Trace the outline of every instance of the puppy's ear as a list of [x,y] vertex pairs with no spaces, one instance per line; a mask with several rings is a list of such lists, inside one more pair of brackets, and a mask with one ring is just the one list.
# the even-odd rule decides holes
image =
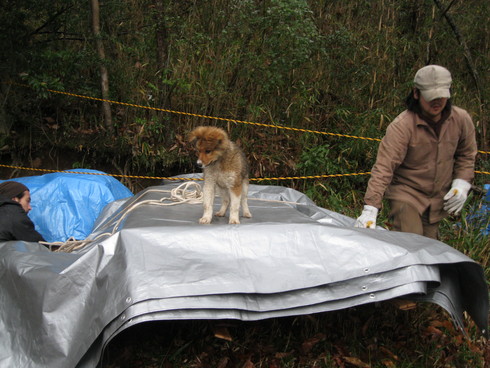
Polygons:
[[223,142],[228,140],[228,136],[226,132],[223,130],[219,128],[215,128],[217,129],[213,132],[215,133],[214,135],[215,139],[219,142],[220,145]]
[[191,143],[194,143],[202,134],[202,127],[197,127],[189,133],[188,141]]
[[189,134],[188,138],[188,142],[190,143],[194,143],[197,139],[197,137],[194,131],[191,131]]

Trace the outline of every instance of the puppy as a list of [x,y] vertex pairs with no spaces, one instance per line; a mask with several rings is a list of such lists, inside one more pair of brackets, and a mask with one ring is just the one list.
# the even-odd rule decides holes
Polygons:
[[249,210],[247,199],[249,182],[248,173],[248,164],[243,151],[232,142],[228,137],[227,133],[222,129],[209,126],[199,126],[190,133],[189,141],[196,144],[198,155],[197,165],[203,169],[204,174],[203,201],[204,212],[198,223],[207,224],[211,223],[212,218],[215,188],[222,199],[222,205],[216,215],[220,217],[224,216],[230,204],[229,224],[239,224],[239,210],[241,205],[244,217],[251,218],[252,216]]

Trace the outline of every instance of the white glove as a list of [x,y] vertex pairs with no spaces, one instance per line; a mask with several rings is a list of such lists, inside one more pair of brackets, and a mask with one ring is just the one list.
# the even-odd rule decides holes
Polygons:
[[445,202],[443,207],[449,214],[453,214],[457,215],[462,209],[467,198],[468,193],[471,187],[471,184],[464,180],[460,179],[454,179],[452,182],[452,186],[450,190],[444,197]]
[[368,205],[364,205],[364,208],[361,214],[357,219],[355,225],[355,227],[362,228],[368,228],[375,229],[376,227],[376,221],[378,213],[378,209],[375,207]]

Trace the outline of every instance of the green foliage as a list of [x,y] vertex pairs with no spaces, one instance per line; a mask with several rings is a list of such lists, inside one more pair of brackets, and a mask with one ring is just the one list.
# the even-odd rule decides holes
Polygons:
[[73,163],[72,166],[73,169],[91,169],[91,165],[85,162],[86,161],[79,162],[77,161]]
[[[465,54],[453,32],[431,1],[222,0],[190,1],[119,0],[101,3],[102,39],[105,48],[111,100],[155,108],[364,137],[381,138],[389,122],[401,112],[416,69],[430,62],[447,66],[454,76],[453,102],[472,113],[480,143],[489,129],[490,84],[476,85]],[[195,171],[185,136],[197,124],[224,126],[245,150],[251,165],[251,177],[346,174],[371,171],[379,142],[230,123],[189,115],[182,115],[120,105],[111,105],[116,133],[113,137],[104,131],[99,102],[51,93],[49,89],[100,98],[99,57],[95,50],[88,3],[73,0],[35,1],[5,1],[0,14],[0,80],[27,83],[30,88],[2,84],[0,114],[12,133],[0,136],[0,162],[28,166],[33,158],[55,158],[57,169],[89,167],[122,174],[168,176]],[[463,340],[443,312],[420,306],[414,311],[400,312],[388,306],[361,306],[354,309],[310,316],[234,325],[234,342],[213,339],[205,324],[178,325],[164,342],[161,330],[143,346],[132,349],[122,345],[135,361],[122,361],[121,365],[173,366],[240,366],[327,367],[369,364],[373,367],[413,367],[482,366],[485,348],[479,341],[475,326],[468,320],[469,341]],[[359,216],[368,175],[320,179],[270,180],[258,183],[287,186],[303,191],[320,206],[353,217]],[[480,81],[489,81],[489,2],[478,0],[453,1],[448,11],[467,45]],[[479,230],[487,224],[463,219],[481,204],[481,197],[473,194],[462,217],[444,220],[441,229],[442,240],[481,263],[489,280],[489,241]],[[478,155],[477,170],[490,173],[489,155]],[[476,174],[476,186],[489,182],[487,174]],[[387,222],[386,206],[378,216],[381,226]],[[164,47],[157,42],[156,34],[164,35]],[[163,53],[163,60],[157,60],[157,50]],[[116,356],[128,357],[126,350]]]
[[40,98],[45,99],[49,97],[50,95],[49,89],[55,89],[53,90],[63,91],[64,89],[60,79],[56,77],[55,79],[50,75],[46,75],[46,74],[31,76],[27,74],[22,74],[21,77],[32,89],[32,90],[36,92]]
[[482,212],[482,205],[486,203],[487,207],[489,202],[485,202],[485,194],[481,193],[471,192],[460,216],[456,218],[448,218],[443,221],[441,228],[441,240],[457,249],[472,259],[483,265],[487,279],[490,280],[490,240],[489,235],[484,235],[483,230],[488,228],[490,224],[490,218],[487,212]]
[[298,169],[302,170],[302,174],[307,175],[314,175],[319,172],[332,173],[339,173],[339,166],[331,162],[330,156],[330,148],[328,144],[318,146],[306,148],[302,153],[300,157],[301,161],[298,165]]
[[[465,339],[454,327],[449,319],[432,305],[418,305],[416,309],[409,311],[401,311],[386,301],[338,311],[310,315],[271,319],[255,322],[231,321],[178,321],[154,322],[133,327],[121,333],[112,340],[105,352],[104,367],[134,366],[159,367],[169,365],[177,367],[283,367],[300,368],[321,367],[330,368],[355,366],[376,368],[393,367],[403,368],[426,367],[440,368],[449,367],[483,367],[485,345],[483,341]],[[212,332],[225,330],[230,333],[231,341],[214,337]],[[474,326],[469,326],[468,332],[475,337]]]
[[[283,0],[212,0],[207,2],[131,1],[101,2],[102,38],[105,49],[111,99],[143,106],[256,122],[261,122],[356,136],[380,138],[389,122],[404,109],[403,100],[410,89],[414,71],[427,62],[445,64],[454,73],[454,102],[472,112],[480,140],[485,126],[488,131],[490,90],[485,84],[479,91],[468,68],[465,56],[452,30],[430,2],[399,1],[395,2]],[[91,29],[89,5],[83,2],[55,0],[48,5],[41,2],[27,0],[22,2],[7,1],[6,11],[0,14],[1,78],[7,80],[27,82],[33,89],[11,88],[2,94],[10,125],[44,138],[20,149],[26,159],[39,149],[57,149],[62,146],[76,151],[81,146],[91,152],[101,152],[101,162],[120,160],[120,166],[135,174],[162,175],[193,171],[184,136],[197,124],[224,125],[245,149],[250,161],[252,176],[271,177],[369,172],[374,161],[378,142],[301,133],[230,123],[188,115],[169,114],[120,105],[111,106],[117,135],[105,137],[99,102],[48,93],[50,89],[100,98],[99,61]],[[449,11],[469,48],[481,81],[488,79],[488,2],[452,2]],[[305,191],[325,205],[338,206],[344,197],[344,212],[357,206],[367,181],[366,176],[315,180],[301,180],[279,183]],[[478,158],[478,168],[489,172],[487,155]],[[485,183],[486,175],[477,175],[477,184]],[[164,35],[163,46],[157,42],[156,34]],[[157,51],[163,51],[163,60],[157,60]]]

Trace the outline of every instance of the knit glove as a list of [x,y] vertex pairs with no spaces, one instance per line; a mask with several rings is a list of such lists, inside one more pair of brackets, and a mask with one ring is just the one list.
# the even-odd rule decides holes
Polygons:
[[471,184],[464,180],[460,179],[454,179],[452,182],[452,186],[448,193],[444,197],[444,209],[450,214],[459,214],[462,209],[467,198],[468,193],[471,187]]
[[364,208],[361,214],[357,219],[355,225],[355,227],[362,228],[368,228],[375,229],[376,227],[376,221],[378,213],[378,209],[375,207],[368,205],[364,205]]

